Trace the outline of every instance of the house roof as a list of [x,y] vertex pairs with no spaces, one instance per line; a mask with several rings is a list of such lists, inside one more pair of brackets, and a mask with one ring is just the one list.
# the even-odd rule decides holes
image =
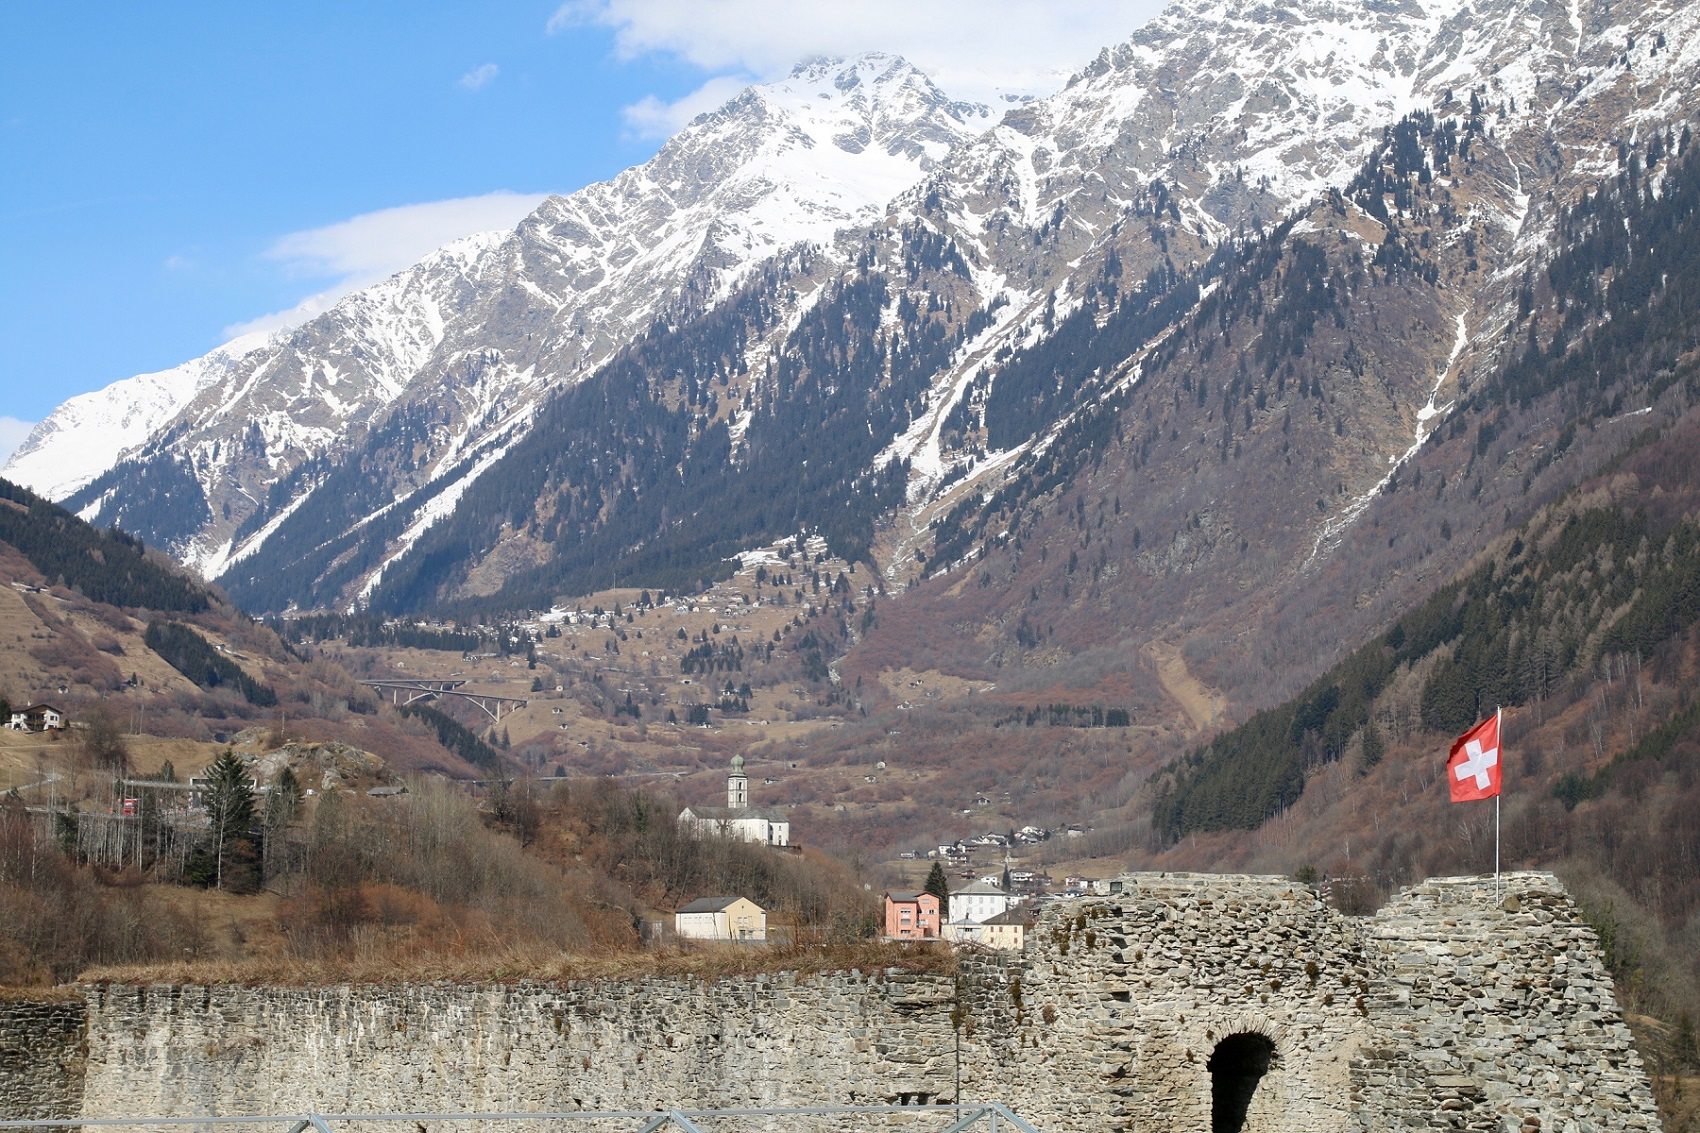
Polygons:
[[982,923],[988,925],[1006,926],[1011,925],[1022,925],[1030,927],[1037,921],[1032,910],[1027,904],[1019,904],[989,918]]
[[981,881],[976,881],[962,888],[951,891],[951,897],[988,895],[995,896],[1007,896],[1006,892],[997,886]]
[[[735,896],[712,896],[699,898],[678,909],[677,913],[693,913],[716,912],[722,911],[742,898]],[[760,906],[755,906],[759,911],[763,911]]]
[[885,895],[890,901],[901,903],[914,903],[924,896],[937,896],[925,890],[921,891],[888,891]]
[[19,714],[27,715],[42,712],[52,712],[63,715],[63,712],[55,706],[47,703],[37,703],[15,711]]

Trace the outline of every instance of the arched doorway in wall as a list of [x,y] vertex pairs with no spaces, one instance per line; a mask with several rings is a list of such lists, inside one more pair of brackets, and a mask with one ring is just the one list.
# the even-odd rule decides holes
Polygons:
[[1267,1036],[1253,1032],[1242,1032],[1225,1037],[1216,1047],[1207,1063],[1212,1079],[1212,1133],[1239,1133],[1243,1128],[1250,1103],[1263,1077],[1275,1061],[1275,1044]]

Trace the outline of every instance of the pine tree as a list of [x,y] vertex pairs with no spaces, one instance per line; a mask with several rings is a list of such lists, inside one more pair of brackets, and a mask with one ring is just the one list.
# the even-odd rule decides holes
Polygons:
[[254,794],[246,768],[231,748],[227,749],[208,770],[209,783],[204,797],[209,821],[209,839],[199,855],[200,861],[191,865],[191,874],[203,884],[211,883],[215,888],[245,890],[252,888],[254,848],[249,834],[254,820]]
[[941,922],[947,922],[949,918],[949,885],[941,862],[934,861],[923,887],[923,891],[937,896],[939,900]]
[[263,817],[262,871],[263,879],[269,879],[286,868],[278,860],[277,854],[286,842],[286,829],[299,815],[303,794],[303,790],[293,770],[285,765],[266,798]]

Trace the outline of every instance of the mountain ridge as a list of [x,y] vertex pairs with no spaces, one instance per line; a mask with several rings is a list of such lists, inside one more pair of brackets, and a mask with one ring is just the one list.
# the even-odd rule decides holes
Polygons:
[[[1212,589],[1300,597],[1379,522],[1376,501],[1505,353],[1524,279],[1537,272],[1560,208],[1600,179],[1625,139],[1681,100],[1697,67],[1688,8],[1655,2],[1626,11],[1497,0],[1352,9],[1319,1],[1285,5],[1185,3],[1099,56],[1053,98],[1025,105],[941,158],[873,224],[782,253],[734,282],[713,272],[715,221],[680,297],[566,389],[546,370],[579,342],[570,321],[529,305],[513,325],[544,338],[524,376],[550,397],[507,405],[517,359],[496,347],[455,357],[449,383],[420,394],[337,452],[296,465],[218,524],[235,533],[225,550],[196,552],[258,608],[419,610],[464,600],[539,609],[577,588],[660,568],[670,585],[713,577],[738,550],[831,525],[897,595],[945,567],[966,572],[997,551],[1028,593],[1071,588],[1053,564],[1019,566],[1022,527],[1066,489],[1116,504],[1118,535],[1093,550],[1105,615],[1077,625],[1081,646],[1171,635],[1175,617],[1205,617]],[[187,493],[199,471],[171,460],[172,440],[158,446],[158,476],[136,475],[120,510]],[[530,220],[540,260],[568,207],[556,198]],[[998,615],[991,657],[1015,658],[1018,619]],[[181,547],[210,525],[193,518],[149,535]],[[752,113],[753,93],[698,123]],[[821,79],[802,67],[794,91],[805,103]],[[783,508],[753,478],[794,488]],[[1286,478],[1278,500],[1254,468]],[[1020,605],[995,585],[984,599]],[[1128,572],[1157,584],[1128,591]]]
[[[544,391],[598,363],[621,337],[666,314],[657,304],[665,301],[698,308],[752,264],[780,246],[830,231],[878,204],[989,113],[984,108],[949,101],[916,70],[894,56],[871,54],[853,62],[803,64],[788,79],[749,92],[692,123],[649,163],[568,197],[551,198],[507,238],[469,237],[382,283],[347,297],[328,313],[287,335],[242,374],[224,373],[219,388],[202,388],[131,460],[175,462],[174,481],[196,481],[213,514],[212,528],[156,533],[205,574],[217,574],[240,549],[216,536],[236,526],[221,513],[248,511],[279,475],[411,398],[431,403],[454,434],[431,468],[440,474],[465,451],[498,446],[524,419],[494,410],[498,401],[517,400],[527,412]],[[466,406],[448,388],[420,388],[422,369],[446,375],[467,354],[487,355],[485,396]],[[70,481],[47,470],[56,458],[42,447],[59,431],[50,417],[16,465],[60,486]],[[798,155],[825,149],[840,155],[826,175]],[[76,498],[85,510],[104,493],[97,488]],[[121,506],[109,515],[90,509],[89,515],[126,523]],[[479,342],[485,326],[503,327],[492,342]],[[466,288],[483,279],[484,291],[475,303]],[[900,138],[892,133],[893,114],[905,127]],[[259,455],[232,460],[231,448]],[[829,106],[814,95],[833,91]]]

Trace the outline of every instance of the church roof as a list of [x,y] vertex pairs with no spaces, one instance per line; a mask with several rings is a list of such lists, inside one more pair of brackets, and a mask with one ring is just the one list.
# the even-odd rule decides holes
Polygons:
[[695,818],[722,821],[744,819],[757,819],[773,822],[789,822],[784,813],[776,809],[751,807],[735,808],[720,806],[706,806],[693,804],[685,809],[685,813]]

